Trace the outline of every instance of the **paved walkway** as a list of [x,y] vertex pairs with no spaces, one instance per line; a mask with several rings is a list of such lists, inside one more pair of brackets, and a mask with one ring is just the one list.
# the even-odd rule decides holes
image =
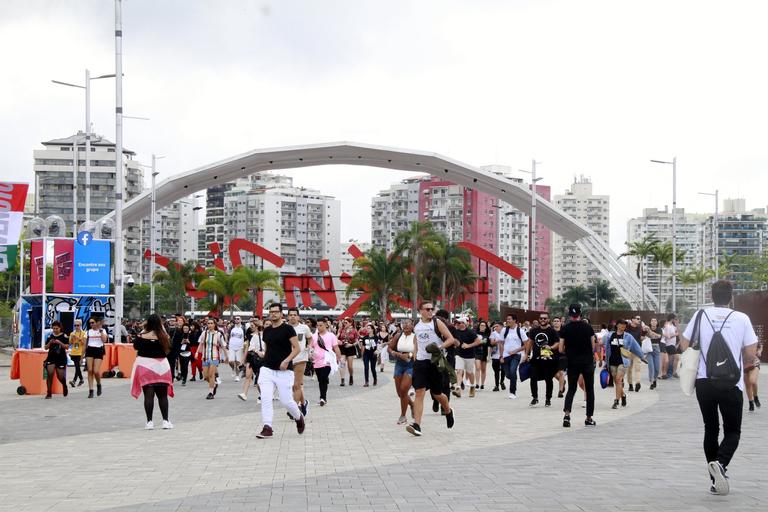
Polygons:
[[[127,380],[105,379],[105,396],[88,401],[85,386],[74,390],[68,398],[17,397],[6,367],[0,370],[0,511],[88,510],[153,511],[369,510],[458,511],[645,510],[664,511],[767,510],[768,448],[765,438],[768,410],[745,415],[742,444],[731,466],[732,495],[716,498],[707,494],[708,479],[701,449],[702,426],[695,399],[684,398],[675,382],[663,382],[659,390],[629,394],[629,407],[616,411],[610,410],[612,389],[598,391],[597,428],[585,429],[580,406],[574,413],[574,429],[560,427],[562,400],[555,398],[553,408],[528,408],[529,386],[522,386],[519,401],[508,400],[505,393],[479,392],[477,397],[454,400],[457,425],[449,432],[441,415],[425,412],[424,437],[415,439],[395,424],[399,410],[388,367],[376,388],[331,386],[328,407],[311,407],[305,434],[301,438],[276,404],[275,439],[259,440],[254,437],[262,425],[256,400],[244,403],[235,397],[240,387],[225,374],[216,400],[205,401],[206,385],[197,381],[176,389],[177,396],[171,402],[172,431],[144,431],[142,402],[130,398]],[[318,398],[316,382],[306,383],[311,404]]]

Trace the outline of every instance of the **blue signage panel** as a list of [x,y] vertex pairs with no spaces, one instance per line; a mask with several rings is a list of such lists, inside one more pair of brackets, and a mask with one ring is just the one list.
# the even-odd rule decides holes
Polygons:
[[110,241],[88,240],[83,243],[79,238],[74,248],[74,273],[73,294],[109,294],[110,269]]

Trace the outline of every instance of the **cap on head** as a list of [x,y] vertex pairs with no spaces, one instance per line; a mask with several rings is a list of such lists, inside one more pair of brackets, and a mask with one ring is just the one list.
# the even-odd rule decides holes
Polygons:
[[569,305],[569,315],[572,317],[576,317],[581,316],[581,305],[577,303],[576,303]]
[[468,324],[468,318],[465,316],[459,316],[456,318],[456,322],[459,323]]

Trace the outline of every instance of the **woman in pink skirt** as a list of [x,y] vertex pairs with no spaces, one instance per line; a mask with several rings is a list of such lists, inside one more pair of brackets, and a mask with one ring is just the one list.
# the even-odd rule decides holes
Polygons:
[[162,324],[161,318],[157,314],[153,314],[146,320],[143,331],[134,339],[134,347],[138,353],[133,367],[131,393],[134,398],[138,398],[141,390],[144,395],[144,405],[147,421],[145,429],[150,430],[154,429],[153,416],[154,401],[156,396],[163,419],[163,429],[172,429],[173,426],[169,419],[169,407],[168,396],[173,397],[173,380],[170,366],[166,355],[170,352],[170,339]]

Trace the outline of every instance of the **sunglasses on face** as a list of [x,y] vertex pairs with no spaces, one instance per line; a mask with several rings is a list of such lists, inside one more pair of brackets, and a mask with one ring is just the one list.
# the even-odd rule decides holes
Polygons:
[[428,311],[432,311],[435,309],[433,308],[429,307],[431,308],[422,308],[423,310]]

